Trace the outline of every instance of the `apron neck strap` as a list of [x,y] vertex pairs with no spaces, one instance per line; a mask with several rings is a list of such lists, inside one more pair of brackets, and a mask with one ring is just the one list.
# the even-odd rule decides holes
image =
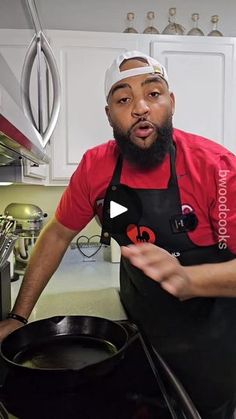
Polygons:
[[121,182],[120,181],[122,169],[123,161],[121,154],[119,154],[115,169],[113,173],[112,179],[111,180],[110,185],[117,185]]
[[168,187],[173,186],[178,186],[177,176],[176,171],[175,163],[176,157],[176,148],[174,142],[172,141],[169,148],[170,160],[170,165],[171,173],[168,185]]

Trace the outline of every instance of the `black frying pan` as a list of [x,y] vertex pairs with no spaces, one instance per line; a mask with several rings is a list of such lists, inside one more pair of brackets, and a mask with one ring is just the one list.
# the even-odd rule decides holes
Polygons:
[[[161,378],[153,360],[158,361],[159,368],[163,368],[170,384],[177,390],[177,396],[182,402],[188,418],[195,419],[201,419],[191,401],[157,352],[153,355],[153,349],[147,340],[140,333],[135,325],[130,322],[125,328],[122,324],[102,318],[87,316],[59,316],[31,323],[13,332],[1,343],[0,360],[3,360],[10,369],[0,394],[2,400],[9,410],[13,412],[24,412],[18,417],[30,418],[35,417],[35,407],[39,413],[39,417],[49,417],[45,414],[41,415],[41,411],[46,407],[51,403],[54,409],[58,404],[58,411],[64,419],[64,404],[69,401],[73,404],[78,395],[81,388],[86,389],[89,395],[94,381],[99,380],[101,375],[109,374],[121,361],[126,349],[133,340],[137,338],[141,339],[142,345],[170,411],[173,410]],[[29,401],[34,412],[32,416],[27,416],[29,407]],[[78,418],[77,413],[73,412],[68,417]],[[171,417],[176,418],[175,413]]]
[[88,316],[59,316],[33,322],[15,331],[5,338],[1,346],[0,356],[6,364],[10,372],[14,377],[14,382],[23,380],[30,388],[36,384],[36,391],[41,391],[41,386],[45,392],[45,386],[51,389],[70,387],[87,380],[109,373],[123,357],[129,340],[129,335],[126,329],[120,324],[103,318]]

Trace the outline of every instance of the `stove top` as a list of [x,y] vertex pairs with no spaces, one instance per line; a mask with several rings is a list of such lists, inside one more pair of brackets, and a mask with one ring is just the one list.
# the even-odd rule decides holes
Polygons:
[[37,392],[37,384],[32,381],[30,391],[19,376],[9,387],[10,374],[6,376],[2,389],[3,397],[3,402],[0,406],[0,419],[9,419],[13,417],[21,419],[201,419],[193,405],[188,406],[179,388],[170,384],[161,367],[154,370],[152,363],[146,353],[139,335],[137,335],[127,349],[124,357],[114,368],[111,372],[103,376],[97,377],[76,386],[76,388],[60,391],[60,387],[47,386],[47,392]]

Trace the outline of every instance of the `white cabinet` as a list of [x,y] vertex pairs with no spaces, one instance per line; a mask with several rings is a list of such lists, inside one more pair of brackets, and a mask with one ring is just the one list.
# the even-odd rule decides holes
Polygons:
[[88,149],[107,140],[113,136],[105,114],[104,79],[105,71],[115,57],[124,50],[137,49],[154,56],[166,66],[169,75],[170,85],[176,96],[176,113],[174,117],[174,125],[178,128],[205,136],[221,143],[235,152],[236,148],[235,97],[236,99],[235,38],[229,38],[177,36],[83,32],[71,31],[48,31],[53,51],[56,57],[61,79],[62,89],[62,104],[59,120],[51,144],[51,155],[50,184],[66,184],[77,166],[84,152]]
[[[235,48],[236,42],[235,38],[200,37],[87,32],[71,31],[47,31],[47,36],[50,41],[57,62],[61,80],[62,94],[61,110],[58,122],[50,143],[51,158],[49,184],[56,185],[67,184],[70,177],[76,168],[84,152],[88,149],[107,140],[112,137],[112,131],[105,114],[104,79],[105,71],[115,57],[124,50],[136,49],[150,54],[155,57],[167,67],[171,88],[176,96],[176,112],[174,118],[174,126],[181,129],[202,135],[217,141],[236,153],[236,120],[235,116],[236,80],[236,55]],[[16,79],[20,79],[25,54],[33,33],[32,31],[18,30],[0,30],[0,52],[14,72]],[[46,165],[38,168],[26,163],[22,172],[22,180],[27,183],[46,183],[47,169]],[[37,92],[32,82],[31,90],[32,100],[36,102]]]
[[176,112],[174,118],[174,125],[178,128],[205,136],[218,142],[235,152],[236,152],[235,94],[236,80],[236,69],[235,65],[236,59],[235,38],[229,38],[199,37],[179,36],[156,36],[158,37],[150,42],[150,52],[152,56],[156,57],[166,66],[170,82],[170,87],[173,91],[176,97]]
[[112,131],[107,120],[105,113],[104,81],[105,71],[118,54],[126,50],[139,48],[140,36],[128,36],[124,34],[96,33],[65,31],[48,31],[52,48],[58,64],[62,88],[62,101],[60,114],[51,145],[51,183],[56,184],[66,183],[76,168],[84,152],[88,149],[112,138]]
[[[12,86],[13,91],[11,92],[14,96],[16,103],[21,104],[20,83],[22,69],[26,52],[33,35],[33,31],[23,30],[14,30],[0,29],[0,53],[14,74],[15,80],[14,86]],[[46,165],[35,166],[34,164],[27,160],[23,159],[21,162],[21,167],[18,171],[17,177],[19,182],[35,184],[41,184],[46,181],[48,169]],[[30,93],[33,105],[32,110],[35,118],[37,121],[37,89],[35,73],[36,71],[36,67],[35,65],[32,73],[32,77],[35,82],[31,82]],[[4,177],[8,176],[7,172],[10,173],[8,169],[2,169],[0,166],[0,180],[4,180]],[[46,117],[47,110],[45,106],[45,114],[44,121],[47,122],[47,115]]]

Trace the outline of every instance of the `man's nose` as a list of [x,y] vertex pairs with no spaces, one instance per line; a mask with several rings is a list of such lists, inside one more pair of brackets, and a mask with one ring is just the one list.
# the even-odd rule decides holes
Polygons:
[[146,101],[143,98],[141,99],[142,98],[135,100],[133,104],[132,115],[132,116],[137,117],[139,117],[148,114],[150,109]]

